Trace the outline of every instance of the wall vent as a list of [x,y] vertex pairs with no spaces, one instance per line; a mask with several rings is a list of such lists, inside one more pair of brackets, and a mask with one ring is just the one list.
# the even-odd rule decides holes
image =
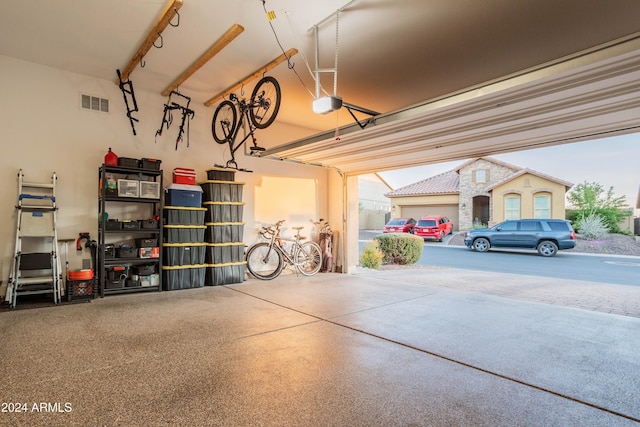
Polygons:
[[81,94],[81,109],[109,113],[109,99],[97,97],[97,96],[85,94]]

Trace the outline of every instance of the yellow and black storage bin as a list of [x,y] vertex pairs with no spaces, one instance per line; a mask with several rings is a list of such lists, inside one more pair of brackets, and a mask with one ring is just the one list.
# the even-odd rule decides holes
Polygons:
[[234,181],[235,171],[227,169],[214,168],[207,171],[207,181],[200,183],[203,190],[203,200],[202,205],[205,210],[205,241],[207,245],[205,263],[207,265],[205,281],[205,285],[212,286],[239,283],[245,281],[245,262],[244,258],[245,246],[243,239],[244,228],[243,215],[244,202],[242,202],[243,189],[244,183]]
[[164,290],[176,290],[185,289],[200,288],[204,286],[207,266],[203,264],[199,265],[177,265],[169,266],[163,265],[162,269],[163,277],[163,286]]

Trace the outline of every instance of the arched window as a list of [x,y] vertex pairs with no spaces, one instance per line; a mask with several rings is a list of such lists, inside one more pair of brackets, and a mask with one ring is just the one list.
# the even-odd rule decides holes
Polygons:
[[510,194],[505,196],[504,200],[505,212],[505,220],[515,220],[520,219],[520,196],[516,194]]
[[534,218],[540,219],[547,218],[551,218],[551,196],[546,193],[541,193],[534,196]]

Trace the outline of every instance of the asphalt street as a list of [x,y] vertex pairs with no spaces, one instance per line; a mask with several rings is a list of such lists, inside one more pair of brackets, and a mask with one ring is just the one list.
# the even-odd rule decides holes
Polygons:
[[[449,246],[446,239],[443,243],[435,242],[425,242],[423,253],[416,265],[446,267],[502,273],[519,274],[567,279],[582,280],[603,283],[611,283],[635,286],[640,286],[640,257],[630,257],[571,253],[560,251],[556,256],[548,258],[538,255],[536,251],[530,250],[493,249],[486,253],[472,251],[462,246]],[[378,233],[370,232],[361,233],[360,251],[366,241],[371,239]]]

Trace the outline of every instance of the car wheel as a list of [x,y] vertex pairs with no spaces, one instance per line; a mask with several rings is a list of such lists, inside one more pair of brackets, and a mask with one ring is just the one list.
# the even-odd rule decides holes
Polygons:
[[537,249],[538,253],[543,256],[548,257],[550,257],[556,255],[558,248],[556,244],[554,242],[550,241],[543,241],[538,244]]
[[441,231],[438,239],[437,240],[438,242],[442,242],[443,240],[444,234],[445,233]]
[[473,249],[479,252],[485,252],[489,250],[490,246],[490,245],[489,241],[485,238],[477,238],[473,243],[472,245]]

